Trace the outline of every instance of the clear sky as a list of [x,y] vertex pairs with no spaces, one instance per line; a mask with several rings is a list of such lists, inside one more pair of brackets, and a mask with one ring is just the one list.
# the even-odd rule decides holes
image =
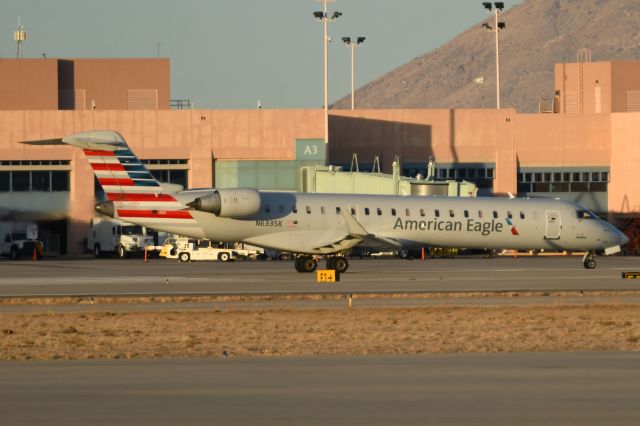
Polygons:
[[[171,99],[192,99],[197,108],[255,108],[259,98],[265,108],[314,108],[323,106],[323,70],[322,25],[314,20],[313,12],[322,9],[322,4],[312,0],[46,0],[13,0],[2,2],[0,9],[0,57],[15,57],[16,48],[12,38],[19,17],[29,35],[24,47],[24,57],[79,57],[156,57],[159,40],[161,57],[169,57],[171,61]],[[341,40],[342,36],[366,36],[365,44],[356,50],[356,86],[360,86],[442,44],[488,16],[480,0],[337,0],[329,5],[329,14],[336,10],[344,13],[336,22],[329,24],[329,33],[333,40],[329,47],[329,101],[333,102],[350,92],[350,53]],[[508,8],[522,0],[505,1]]]

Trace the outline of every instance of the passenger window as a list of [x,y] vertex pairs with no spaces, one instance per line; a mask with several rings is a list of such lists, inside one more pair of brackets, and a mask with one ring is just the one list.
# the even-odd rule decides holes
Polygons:
[[311,209],[310,206],[306,206],[306,210],[307,214],[310,214],[311,213]]
[[382,210],[381,208],[377,208],[377,215],[380,216],[382,215]]
[[265,205],[264,212],[266,213],[270,213],[270,207],[269,205]]
[[392,208],[391,211],[392,216],[396,216],[396,209],[394,208]]
[[295,206],[292,206],[292,213],[297,214],[297,206],[293,205]]
[[464,210],[464,217],[467,218],[469,217],[469,213],[468,210]]
[[370,211],[368,207],[364,209],[365,215],[369,215],[370,213]]
[[407,217],[411,216],[410,215],[410,209],[406,209],[406,210],[405,212]]
[[511,214],[511,211],[508,211],[507,216],[510,220],[511,219],[513,218],[512,212]]
[[435,217],[440,217],[440,213],[438,209],[436,209],[435,212]]
[[455,216],[454,210],[449,210],[449,214],[451,218],[454,218]]
[[341,213],[341,209],[340,207],[336,207],[336,214],[340,214]]
[[323,214],[324,216],[325,212],[325,207],[323,206],[321,206],[320,211],[321,209],[321,214]]
[[520,219],[524,220],[525,219],[525,215],[524,212],[520,212]]
[[478,218],[481,219],[483,218],[483,213],[480,209],[478,212]]
[[420,216],[424,217],[425,215],[425,211],[424,209],[420,209]]
[[493,218],[496,219],[498,218],[498,213],[497,211],[493,211]]

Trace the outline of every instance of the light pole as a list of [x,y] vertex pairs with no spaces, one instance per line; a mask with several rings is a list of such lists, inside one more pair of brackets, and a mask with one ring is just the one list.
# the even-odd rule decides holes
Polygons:
[[323,3],[323,11],[317,11],[313,13],[314,16],[318,21],[323,23],[323,36],[324,58],[324,105],[325,125],[324,144],[328,143],[328,98],[328,43],[329,41],[327,24],[334,21],[342,15],[342,13],[338,11],[333,12],[333,14],[330,18],[327,13],[327,3],[335,1],[333,0],[317,0],[318,2]]
[[351,53],[351,110],[355,110],[355,79],[354,75],[355,59],[355,48],[360,46],[365,41],[365,37],[360,36],[352,41],[350,37],[342,37],[342,41],[344,42],[347,47],[350,47]]
[[[494,2],[493,6],[495,6],[495,21],[493,27],[486,22],[482,24],[482,27],[486,28],[491,31],[495,32],[496,70],[496,101],[497,109],[500,109],[500,77],[499,54],[499,32],[505,29],[506,27],[505,23],[501,21],[498,21],[499,14],[503,11],[504,7],[504,2]],[[492,11],[492,2],[482,2],[483,6],[489,11]]]

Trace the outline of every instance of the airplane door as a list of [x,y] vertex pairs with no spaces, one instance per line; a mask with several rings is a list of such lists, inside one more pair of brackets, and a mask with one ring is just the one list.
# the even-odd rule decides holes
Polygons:
[[546,213],[546,226],[545,239],[559,239],[561,231],[561,219],[559,211],[552,210],[548,210]]

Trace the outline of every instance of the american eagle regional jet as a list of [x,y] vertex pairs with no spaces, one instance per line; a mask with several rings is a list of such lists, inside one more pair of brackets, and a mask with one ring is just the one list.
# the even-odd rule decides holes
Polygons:
[[265,191],[248,188],[211,189],[191,189],[169,194],[132,152],[121,135],[114,131],[90,131],[74,134],[60,139],[23,142],[32,145],[68,144],[82,149],[109,201],[96,204],[96,211],[124,221],[194,238],[226,242],[239,242],[296,254],[295,268],[299,272],[312,272],[317,268],[317,257],[326,257],[327,268],[345,272],[348,267],[347,259],[341,254],[358,245],[373,247],[392,247],[399,250],[431,246],[477,249],[557,250],[586,251],[583,262],[585,268],[594,269],[596,252],[615,253],[629,240],[618,229],[576,203],[554,199],[476,198],[302,193]]

